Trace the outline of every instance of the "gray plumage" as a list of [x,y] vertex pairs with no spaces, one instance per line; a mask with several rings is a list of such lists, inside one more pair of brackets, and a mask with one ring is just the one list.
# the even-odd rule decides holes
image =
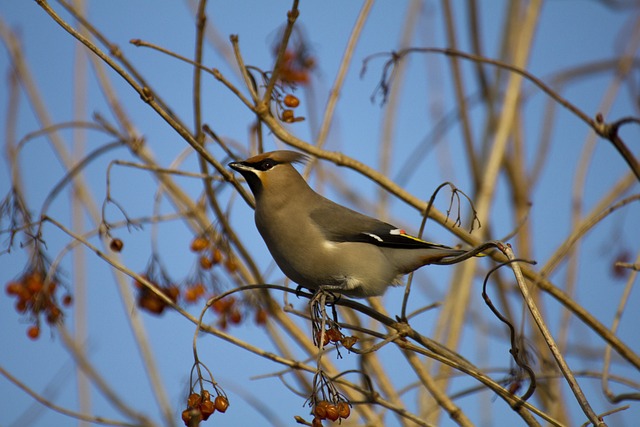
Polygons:
[[241,162],[229,163],[230,167],[239,172],[246,180],[256,200],[255,219],[257,227],[276,263],[287,277],[303,287],[313,290],[321,288],[354,297],[362,297],[382,295],[389,285],[398,285],[400,277],[425,265],[441,263],[465,253],[465,251],[420,240],[391,225],[337,204],[313,191],[293,166],[297,162],[303,162],[307,157],[294,151],[275,151],[258,155]]

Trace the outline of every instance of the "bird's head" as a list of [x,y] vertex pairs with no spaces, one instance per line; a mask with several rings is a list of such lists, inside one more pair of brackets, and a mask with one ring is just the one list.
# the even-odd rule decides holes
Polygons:
[[268,152],[257,155],[240,162],[231,162],[228,166],[240,173],[246,180],[252,192],[256,198],[257,201],[265,191],[270,192],[281,192],[285,194],[293,189],[302,182],[306,186],[304,180],[292,165],[295,163],[304,163],[308,158],[305,154],[287,150],[276,151]]

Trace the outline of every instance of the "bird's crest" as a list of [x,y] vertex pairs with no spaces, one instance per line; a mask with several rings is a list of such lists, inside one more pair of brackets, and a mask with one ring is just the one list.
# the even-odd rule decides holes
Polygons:
[[304,154],[298,152],[287,150],[282,150],[276,151],[262,153],[252,157],[245,160],[244,163],[249,164],[258,164],[268,159],[270,159],[279,164],[292,163],[304,163],[308,160],[308,156]]

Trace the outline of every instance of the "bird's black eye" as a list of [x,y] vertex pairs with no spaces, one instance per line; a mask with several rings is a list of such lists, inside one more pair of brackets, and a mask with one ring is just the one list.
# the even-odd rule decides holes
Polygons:
[[266,171],[272,168],[276,165],[276,162],[274,160],[270,159],[265,159],[257,165],[259,170],[264,171]]

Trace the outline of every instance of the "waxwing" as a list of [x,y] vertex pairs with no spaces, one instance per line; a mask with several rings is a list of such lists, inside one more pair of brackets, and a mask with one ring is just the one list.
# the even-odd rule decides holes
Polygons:
[[305,155],[292,151],[274,151],[257,155],[240,162],[228,164],[245,178],[255,198],[255,221],[258,229],[276,263],[287,277],[302,287],[312,290],[322,289],[353,297],[364,297],[382,295],[390,285],[399,285],[400,277],[428,264],[441,264],[464,255],[466,251],[424,241],[408,234],[403,230],[335,203],[313,191],[292,164],[307,160]]

